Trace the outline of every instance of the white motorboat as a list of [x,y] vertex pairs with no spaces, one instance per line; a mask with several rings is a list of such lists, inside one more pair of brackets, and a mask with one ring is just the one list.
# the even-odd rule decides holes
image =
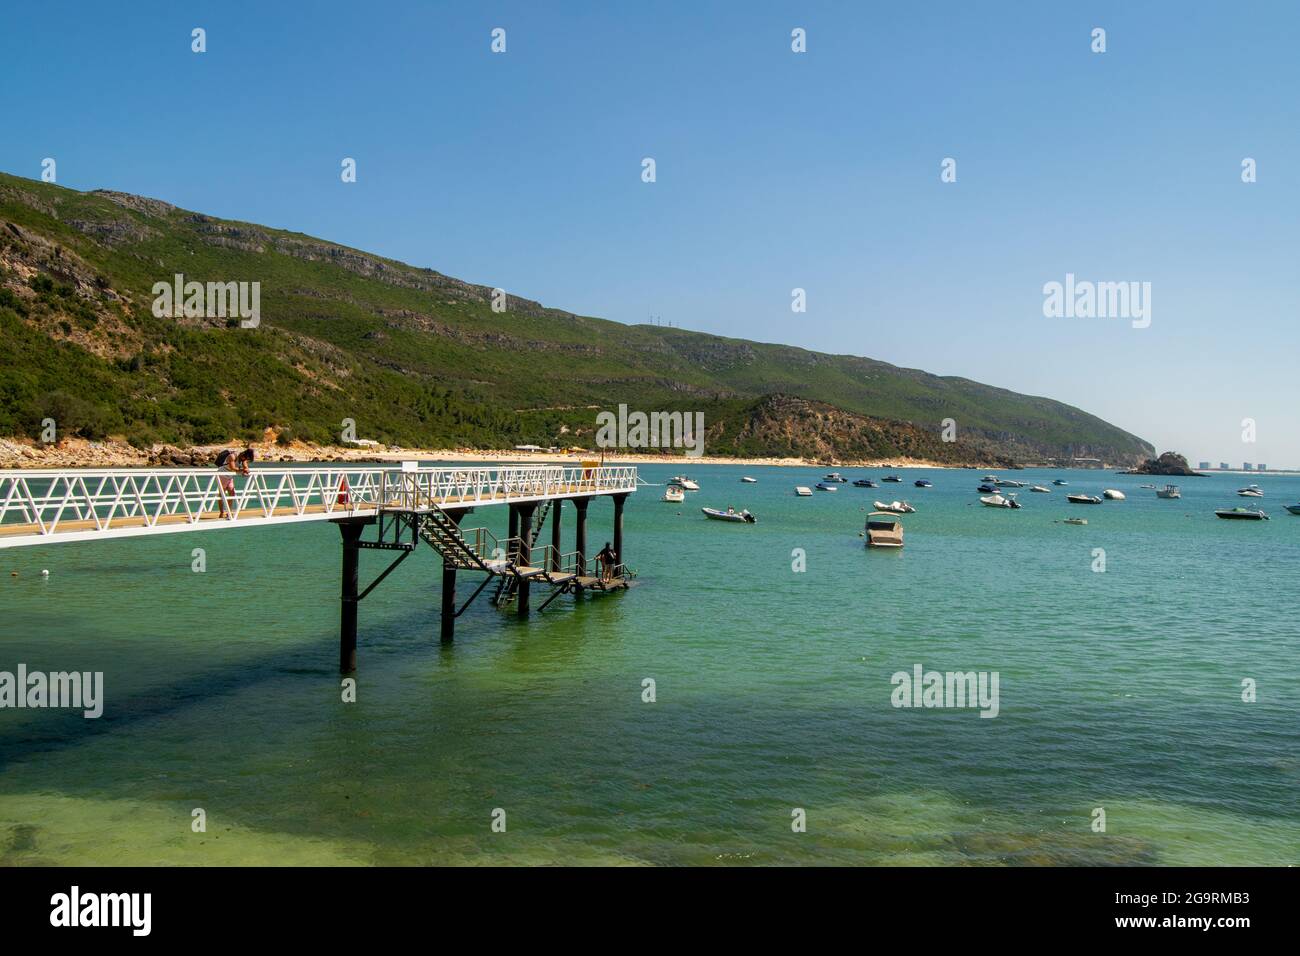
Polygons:
[[1126,500],[1126,497],[1124,493],[1115,489],[1105,489],[1103,493],[1104,498],[1111,500]]
[[684,501],[685,495],[683,489],[677,486],[669,485],[665,490],[665,492],[661,500],[665,502],[674,503],[680,503]]
[[1102,498],[1096,496],[1092,496],[1081,494],[1071,494],[1067,496],[1067,501],[1078,504],[1102,504]]
[[756,523],[756,517],[747,510],[736,512],[733,507],[724,511],[708,508],[701,508],[702,511],[708,519],[739,523]]
[[1229,509],[1220,509],[1215,511],[1216,516],[1223,519],[1258,520],[1269,520],[1269,516],[1261,510],[1257,509],[1249,509],[1240,507]]
[[1005,497],[1000,494],[988,495],[979,499],[982,504],[989,507],[1012,509],[1019,509],[1022,507],[1015,499],[1014,495]]
[[795,493],[798,496],[804,497],[813,496],[813,493],[811,489],[805,486],[796,486]]
[[1181,492],[1178,486],[1170,484],[1156,491],[1157,498],[1166,499],[1181,499]]
[[1258,485],[1252,484],[1237,491],[1238,496],[1244,497],[1259,498],[1264,496],[1264,492],[1260,489]]
[[668,483],[677,486],[688,491],[696,491],[700,490],[699,485],[693,480],[685,476],[674,476]]
[[1088,525],[1088,519],[1075,517],[1072,517],[1064,519],[1064,523],[1074,525]]
[[898,514],[905,514],[914,513],[916,509],[908,502],[904,501],[895,501],[887,504],[876,500],[873,504],[877,511]]
[[817,483],[816,488],[823,491],[834,492],[838,490],[838,484],[832,482],[825,481]]
[[847,483],[848,479],[843,477],[837,472],[831,472],[824,476],[823,482]]
[[740,480],[741,483],[757,483],[757,479],[747,476],[742,476]]
[[1041,493],[1051,493],[1051,489],[1039,485],[1035,485],[1030,488],[1030,492]]
[[994,482],[998,487],[1010,487],[1017,488],[1024,487],[1024,483],[1022,482],[1010,479],[999,479]]
[[903,530],[901,522],[893,514],[885,512],[874,512],[868,515],[865,529],[866,547],[899,548],[903,547]]

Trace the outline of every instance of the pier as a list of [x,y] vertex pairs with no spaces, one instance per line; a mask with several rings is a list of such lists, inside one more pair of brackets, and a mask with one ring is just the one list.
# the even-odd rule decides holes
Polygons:
[[[442,558],[440,640],[452,642],[456,619],[493,584],[492,602],[527,617],[537,591],[539,613],[560,595],[625,589],[633,574],[624,558],[623,510],[627,497],[637,489],[636,467],[507,466],[496,468],[419,468],[408,462],[396,466],[256,467],[246,477],[209,469],[0,470],[0,548],[319,521],[337,524],[342,540],[339,668],[346,674],[356,670],[359,604],[423,543]],[[608,497],[613,501],[613,547],[621,562],[610,577],[601,576],[587,549],[586,520],[592,500]],[[499,505],[508,510],[506,533],[500,538],[486,527],[466,527],[465,519],[478,509]],[[361,588],[360,551],[393,551],[394,559],[370,584]],[[562,550],[564,502],[572,502],[575,515],[575,548]],[[457,586],[460,571],[484,575],[469,597],[458,607]],[[235,478],[235,493],[224,492],[220,480]],[[550,543],[540,543],[549,517]],[[218,517],[223,499],[228,517]]]

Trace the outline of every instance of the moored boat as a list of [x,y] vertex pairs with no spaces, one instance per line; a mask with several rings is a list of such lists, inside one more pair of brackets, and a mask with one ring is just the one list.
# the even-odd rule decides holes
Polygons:
[[1005,497],[999,493],[979,498],[982,504],[988,507],[1011,509],[1019,509],[1022,507],[1016,500],[1014,495]]
[[1237,490],[1238,496],[1244,497],[1259,498],[1264,496],[1264,492],[1260,489],[1258,485],[1252,484]]
[[986,494],[993,494],[998,492],[996,485],[989,483],[984,483],[979,486],[977,490],[979,493]]
[[1113,500],[1126,500],[1126,497],[1124,493],[1115,489],[1107,489],[1102,493],[1106,499]]
[[868,515],[865,528],[866,542],[866,547],[899,548],[903,547],[903,528],[900,520],[891,513],[878,511]]
[[907,514],[914,513],[916,509],[908,502],[904,501],[895,501],[887,504],[876,500],[873,505],[879,512],[887,512],[897,514]]
[[859,479],[852,482],[853,486],[864,488],[876,488],[877,484],[873,481],[869,479]]
[[885,476],[882,480],[885,482],[894,483],[901,483],[902,479],[896,475]]
[[1057,486],[1063,486],[1068,485],[1068,481],[1060,479],[1053,480],[1053,484]]
[[674,476],[669,482],[669,484],[676,485],[688,491],[696,491],[700,490],[699,485],[693,480],[685,476]]
[[817,483],[815,487],[820,490],[825,491],[834,492],[838,490],[838,485],[832,482],[825,481]]
[[1088,525],[1088,520],[1084,518],[1072,517],[1064,519],[1064,523],[1074,525]]
[[670,485],[665,490],[665,492],[661,500],[665,502],[674,503],[680,503],[684,501],[685,495],[684,490],[677,486]]
[[1039,485],[1035,485],[1030,488],[1030,492],[1041,493],[1051,493],[1051,489]]
[[927,479],[919,479],[914,482],[914,486],[920,488],[929,488],[933,487],[933,483]]
[[848,480],[840,475],[838,472],[831,472],[824,476],[823,481],[827,482],[844,483]]
[[1294,515],[1300,515],[1300,504],[1296,504],[1294,505],[1284,505],[1285,509],[1290,513]]
[[1102,504],[1103,499],[1099,497],[1080,494],[1071,494],[1067,496],[1067,501],[1078,504]]
[[742,476],[740,480],[741,483],[757,483],[757,479],[753,478],[749,476]]
[[1181,498],[1181,492],[1179,486],[1170,484],[1156,491],[1157,498],[1164,499],[1177,499]]
[[747,510],[737,512],[732,508],[722,511],[705,507],[701,509],[708,519],[738,523],[756,523],[756,517]]
[[805,486],[795,486],[795,495],[803,497],[812,496],[813,494],[812,490]]
[[1241,507],[1236,507],[1229,509],[1219,509],[1215,511],[1216,516],[1223,519],[1254,520],[1269,520],[1268,514],[1259,509],[1252,509]]
[[994,483],[1000,487],[1011,487],[1018,488],[1023,487],[1025,483],[1010,479],[999,479]]

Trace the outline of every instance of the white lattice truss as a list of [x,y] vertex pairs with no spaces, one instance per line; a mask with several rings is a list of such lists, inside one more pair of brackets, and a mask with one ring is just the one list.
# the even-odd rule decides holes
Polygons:
[[[485,505],[635,492],[638,470],[632,466],[593,468],[552,466],[508,466],[496,468],[403,468],[396,466],[253,468],[246,477],[210,469],[0,470],[0,548],[68,541],[368,516],[384,511],[429,511],[436,507]],[[225,479],[234,479],[233,495],[222,488]],[[227,518],[218,517],[223,502]]]

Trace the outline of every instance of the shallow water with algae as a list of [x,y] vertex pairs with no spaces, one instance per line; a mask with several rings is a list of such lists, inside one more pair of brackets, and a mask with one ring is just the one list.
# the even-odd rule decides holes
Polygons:
[[[341,703],[337,659],[340,535],[327,522],[0,551],[0,669],[103,671],[106,709],[97,721],[59,710],[0,709],[0,864],[98,864],[1014,864],[1300,864],[1300,587],[1300,520],[1280,507],[1300,500],[1300,477],[1224,475],[1182,479],[1183,499],[1162,501],[1138,484],[1163,480],[1092,472],[1015,472],[1027,485],[1069,479],[1046,495],[1020,488],[1021,511],[981,508],[975,491],[981,471],[901,470],[905,483],[795,497],[793,486],[816,484],[818,469],[704,465],[689,471],[703,486],[680,505],[661,503],[662,487],[642,487],[627,504],[625,558],[640,574],[627,593],[559,599],[524,623],[480,600],[458,620],[455,644],[438,644],[439,563],[428,548],[407,561],[362,603],[357,702]],[[919,664],[927,670],[999,672],[999,715],[985,720],[976,709],[894,708],[891,675]],[[868,551],[859,533],[873,500],[911,499],[902,552]],[[750,527],[703,520],[700,506],[750,508],[760,520]],[[610,539],[611,503],[590,506],[590,550]],[[1097,492],[1119,487],[1129,498],[1092,507],[1066,504],[1065,491]],[[1245,503],[1270,512],[1270,522],[1217,521],[1212,511]],[[504,533],[506,510],[488,507],[465,520]],[[388,564],[384,552],[362,553],[363,585]],[[1253,479],[1265,487],[1264,500],[1238,500],[1233,491]],[[662,483],[681,467],[644,466],[643,479]],[[193,548],[205,548],[207,572],[192,572]],[[573,507],[564,508],[566,551],[573,543]],[[191,832],[193,809],[206,811],[207,832]],[[807,832],[792,832],[795,808],[806,811]],[[643,679],[655,680],[655,703],[643,702]],[[495,809],[505,810],[506,832],[491,830]],[[1106,831],[1094,833],[1095,808],[1105,809]],[[881,478],[883,470],[849,470],[845,476]],[[1245,680],[1255,681],[1256,700],[1242,701]]]

